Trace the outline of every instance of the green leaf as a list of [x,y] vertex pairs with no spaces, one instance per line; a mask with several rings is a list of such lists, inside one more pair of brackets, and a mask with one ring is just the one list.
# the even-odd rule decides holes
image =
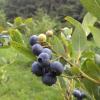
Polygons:
[[32,25],[33,21],[33,19],[31,18],[27,18],[24,23],[27,25],[30,25],[28,26]]
[[99,100],[100,98],[100,87],[95,84],[92,82],[84,78],[84,80],[83,78],[80,82],[84,85],[86,90],[89,94],[91,96],[91,100]]
[[72,35],[72,44],[73,48],[77,55],[79,54],[86,48],[87,44],[86,39],[86,35],[83,29],[81,24],[76,20],[70,17],[66,17],[66,20],[70,22],[74,27],[75,25],[75,29]]
[[21,17],[16,17],[14,20],[14,24],[17,26],[21,26],[19,25],[23,24],[23,19]]
[[100,20],[100,0],[80,0],[81,2],[88,11],[95,16]]
[[83,52],[82,55],[83,60],[84,58],[87,59],[92,59],[94,56],[94,52],[90,50],[87,50]]
[[92,15],[89,13],[87,13],[84,18],[82,24],[82,26],[87,36],[90,32],[89,26],[93,26],[97,19],[97,18]]
[[63,44],[67,47],[68,46],[68,42],[64,34],[62,33],[61,32],[61,37]]
[[[86,75],[87,73],[88,77],[91,77],[92,79],[97,81],[100,82],[100,69],[94,62],[94,61],[87,59],[89,60],[86,60],[82,66],[82,70]],[[80,80],[82,83],[82,85],[83,83],[86,89],[92,97],[93,98],[95,98],[95,100],[99,100],[100,96],[99,87],[99,85],[92,81],[85,78],[83,78]]]
[[24,44],[24,42],[22,36],[22,35],[19,30],[15,29],[9,29],[9,32],[12,40],[22,44]]
[[61,37],[62,43],[64,47],[66,54],[67,56],[69,54],[68,49],[68,40],[67,42],[66,38],[63,33],[61,33]]
[[64,27],[66,28],[62,28],[61,30],[63,34],[67,37],[67,35],[71,35],[72,33],[72,28]]
[[97,66],[94,61],[87,59],[82,66],[82,68],[83,72],[87,74],[89,76],[96,80],[100,81],[100,67]]
[[54,51],[59,54],[65,55],[65,51],[61,41],[60,40],[57,36],[53,36],[51,40],[50,41],[51,44]]
[[90,29],[93,35],[93,37],[97,47],[100,47],[100,29],[99,29],[95,27],[90,27]]
[[29,49],[25,47],[19,43],[15,42],[16,41],[11,41],[11,46],[21,53],[22,54],[31,59],[35,60],[36,58],[36,56],[32,54],[32,53],[31,49]]
[[75,67],[71,67],[71,70],[72,74],[76,75],[80,74],[79,67],[77,66],[73,66]]

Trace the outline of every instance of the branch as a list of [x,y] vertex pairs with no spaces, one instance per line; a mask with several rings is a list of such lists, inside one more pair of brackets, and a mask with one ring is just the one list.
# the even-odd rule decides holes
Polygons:
[[86,74],[81,70],[80,71],[80,72],[84,78],[85,78],[99,85],[100,85],[100,81],[98,81],[92,78]]

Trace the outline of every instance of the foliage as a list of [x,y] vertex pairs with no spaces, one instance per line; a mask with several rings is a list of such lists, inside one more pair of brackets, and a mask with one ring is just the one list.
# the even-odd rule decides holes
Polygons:
[[0,10],[0,27],[6,27],[6,16],[3,10]]
[[[45,44],[49,46],[51,46],[50,47],[54,53],[53,57],[55,58],[53,59],[57,59],[64,63],[65,72],[64,73],[57,83],[57,84],[60,82],[61,87],[64,93],[66,91],[71,94],[68,96],[67,92],[65,96],[65,97],[68,100],[73,98],[72,93],[74,88],[78,88],[85,92],[87,96],[88,99],[96,98],[94,99],[98,100],[99,96],[99,93],[97,94],[99,88],[100,82],[100,77],[99,79],[100,73],[99,75],[100,71],[99,65],[96,64],[94,60],[95,56],[95,48],[97,47],[99,48],[98,42],[97,38],[99,38],[93,34],[94,37],[94,40],[90,41],[90,44],[88,40],[87,42],[85,28],[83,28],[84,26],[74,19],[70,17],[66,17],[65,19],[71,23],[74,27],[73,35],[72,33],[64,33],[62,32],[56,36],[56,34],[55,34],[51,37],[50,38],[52,39],[47,39],[49,44]],[[37,58],[33,55],[33,58],[30,50],[27,50],[31,48],[27,45],[29,44],[26,45],[25,39],[23,41],[23,36],[26,38],[17,28],[20,28],[18,27],[14,28],[14,27],[16,20],[16,18],[13,26],[8,28],[9,35],[11,36],[11,40],[10,44],[11,44],[10,48],[14,48],[21,54],[18,54],[17,52],[12,55],[19,55],[19,58],[22,54],[28,59],[30,59],[26,62],[28,63],[28,61],[31,62]],[[90,29],[90,32],[93,32],[97,34],[99,30],[92,25],[95,23],[91,23],[91,25],[87,27]],[[70,85],[67,88],[66,87],[63,82],[71,82],[71,88]],[[71,40],[67,40],[66,35],[70,35],[68,34],[72,34],[72,38]],[[87,17],[88,17],[93,15],[88,14]],[[86,16],[84,20],[88,20],[86,18]],[[17,20],[17,21],[21,22],[21,20]],[[87,25],[86,22],[84,25],[88,26]],[[11,56],[11,62],[13,61]],[[6,63],[9,61],[3,61]],[[18,22],[16,23],[18,26]],[[70,87],[70,91],[68,88]],[[66,90],[64,89],[66,88],[68,90]],[[95,37],[97,39],[95,40]],[[15,64],[11,65],[14,66],[14,65]],[[87,21],[82,21],[85,22]],[[18,38],[15,37],[17,36]],[[70,30],[69,32],[71,32]],[[59,43],[59,47],[58,45]],[[92,89],[93,87],[93,91]],[[90,27],[91,26],[93,27]],[[14,61],[15,63],[15,60]]]
[[0,10],[4,10],[4,8],[6,4],[6,0],[0,0]]
[[37,15],[33,17],[33,32],[37,34],[38,33],[43,33],[47,31],[48,30],[53,29],[57,30],[56,29],[61,26],[60,22],[59,22],[54,18],[52,18],[46,14],[40,9],[39,8],[36,14]]
[[90,12],[100,20],[100,13],[96,13],[100,11],[100,1],[98,0],[93,0],[95,1],[91,0],[80,0],[82,3],[86,8],[89,12]]
[[[52,19],[48,16],[43,14],[42,16],[41,14],[41,18],[36,16],[34,19],[30,18],[26,19],[19,17],[18,17],[14,19],[14,23],[7,22],[8,26],[5,29],[5,33],[3,30],[2,34],[3,36],[8,35],[10,35],[10,46],[9,44],[5,46],[5,42],[8,39],[4,38],[5,40],[5,41],[1,41],[2,38],[0,36],[0,42],[3,42],[3,47],[0,47],[0,86],[3,87],[3,91],[0,91],[1,95],[1,100],[4,99],[13,99],[11,98],[23,100],[26,99],[40,99],[40,100],[44,99],[44,96],[49,94],[50,92],[51,97],[48,97],[48,100],[51,100],[51,98],[58,99],[58,98],[61,100],[63,99],[63,96],[59,97],[56,97],[56,93],[57,91],[59,96],[60,94],[60,92],[58,88],[57,90],[57,86],[52,87],[52,89],[49,87],[44,86],[41,82],[38,83],[38,79],[33,77],[31,73],[30,67],[32,62],[37,58],[33,55],[29,46],[29,36],[32,34],[36,33],[40,31],[39,28],[41,28],[41,32],[44,32],[48,30],[48,29],[52,29],[56,23],[55,22],[54,20],[50,20]],[[38,24],[35,22],[34,21],[38,21],[39,18],[42,22],[40,23],[38,23]],[[37,27],[39,24],[43,25],[41,26],[43,27]],[[26,88],[24,87],[28,86],[30,85],[30,87],[26,89]],[[7,87],[4,87],[5,82],[7,85]],[[37,24],[38,25],[37,26],[34,26],[35,23]],[[34,31],[34,27],[38,29],[36,29]],[[23,76],[24,74],[25,76],[23,79]],[[12,94],[13,92],[14,94],[14,95]],[[40,96],[37,95],[40,94]],[[45,21],[44,19],[45,16]],[[19,68],[21,67],[22,69]],[[10,78],[11,80],[8,79]],[[47,95],[46,98],[47,100]],[[43,18],[43,22],[42,20]],[[44,27],[44,31],[43,29]],[[25,74],[27,74],[26,76]],[[20,78],[19,80],[19,76]],[[31,85],[29,84],[31,83]],[[48,20],[50,21],[47,21]],[[55,24],[52,24],[53,23]],[[19,66],[20,65],[22,66]],[[14,85],[15,84],[17,85]],[[26,83],[26,86],[25,85]]]
[[[38,87],[37,85],[39,81],[38,82],[39,78],[37,79],[33,79],[37,77],[31,75],[31,69],[30,67],[33,61],[34,61],[38,58],[32,54],[31,48],[29,45],[29,36],[33,33],[37,35],[41,33],[42,32],[46,33],[47,29],[48,28],[49,29],[54,28],[55,24],[50,24],[50,28],[48,27],[46,25],[46,29],[43,28],[45,24],[52,20],[50,20],[44,21],[47,19],[45,18],[50,19],[46,16],[47,17],[39,17],[30,18],[26,19],[26,20],[20,17],[15,18],[14,23],[8,23],[9,27],[7,27],[7,29],[8,33],[11,38],[10,41],[10,45],[4,47],[4,44],[0,49],[0,58],[2,62],[0,62],[0,82],[1,88],[4,88],[5,92],[0,94],[4,94],[6,92],[10,91],[11,97],[12,98],[16,96],[16,98],[19,97],[19,99],[31,99],[31,97],[40,100],[42,100],[48,97],[48,100],[53,98],[54,100],[59,99],[59,100],[63,98],[65,100],[75,100],[75,97],[71,94],[73,94],[73,90],[77,88],[78,89],[84,92],[86,96],[85,100],[99,100],[100,96],[100,58],[100,43],[99,38],[100,34],[100,29],[94,25],[99,19],[99,12],[98,10],[94,12],[93,10],[91,13],[90,7],[91,9],[91,4],[95,5],[94,1],[89,2],[90,0],[86,3],[85,1],[81,0],[82,2],[89,12],[84,18],[82,23],[69,16],[65,17],[65,20],[73,26],[70,28],[66,27],[68,28],[60,29],[62,30],[58,33],[52,35],[54,36],[50,37],[47,37],[47,41],[42,45],[48,47],[52,50],[53,54],[53,61],[57,60],[62,62],[64,66],[64,72],[61,77],[60,75],[58,78],[57,84],[49,88],[40,83],[39,84],[39,90],[36,89],[32,90],[34,86]],[[90,33],[93,35],[92,39],[88,41],[87,37]],[[55,95],[59,95],[61,92],[61,96],[56,96],[55,98]],[[49,96],[47,96],[44,93],[48,93]],[[28,91],[29,95],[26,95],[27,91]],[[8,93],[6,95],[3,99],[7,96],[8,98]],[[47,88],[51,91],[46,91]],[[6,53],[5,50],[9,50]],[[42,94],[41,90],[44,90]],[[40,92],[41,95],[37,94]],[[42,21],[43,19],[43,22],[39,22]],[[58,94],[54,93],[57,92]],[[34,29],[37,28],[37,30]],[[22,94],[22,96],[19,95]],[[88,7],[87,5],[88,2]],[[14,80],[16,79],[17,81]],[[8,87],[3,87],[6,86]],[[34,94],[37,93],[36,95]]]
[[63,20],[63,17],[67,15],[71,16],[79,20],[82,20],[83,14],[84,16],[84,12],[83,8],[80,3],[79,0],[48,0],[50,1],[44,0],[39,1],[41,0],[7,0],[5,8],[5,12],[8,18],[8,19],[12,19],[18,16],[24,17],[25,18],[34,16],[39,8],[43,9],[45,12],[46,13],[50,15],[51,16],[60,18],[60,20]]
[[20,30],[22,34],[25,34],[29,36],[31,34],[37,34],[46,32],[48,30],[55,29],[53,30],[59,29],[57,28],[61,26],[60,21],[59,23],[56,19],[52,18],[46,14],[40,9],[39,9],[37,13],[33,18],[29,18],[25,19],[20,17],[16,17],[14,20],[14,24],[8,22],[8,25],[14,27],[12,28],[16,28]]

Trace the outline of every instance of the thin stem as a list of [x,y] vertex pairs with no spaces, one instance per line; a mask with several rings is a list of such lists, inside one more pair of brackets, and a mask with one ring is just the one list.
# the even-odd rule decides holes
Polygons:
[[84,78],[85,78],[99,85],[100,85],[100,81],[98,81],[92,78],[86,74],[81,70],[80,71],[80,72]]
[[79,52],[76,62],[76,63],[78,66],[80,62],[81,52]]
[[76,65],[73,64],[64,57],[62,57],[65,61],[71,65],[72,67]]
[[81,70],[80,69],[81,76],[74,76],[70,77],[72,76],[68,76],[62,75],[61,77],[69,78],[70,79],[81,78],[82,77],[87,79],[99,85],[100,85],[100,81],[98,81],[92,78],[86,74]]
[[61,56],[58,57],[50,61],[52,61],[58,60],[62,57]]
[[60,77],[69,78],[70,79],[74,79],[70,76],[61,75]]
[[82,78],[82,76],[68,76],[62,75],[60,76],[66,78],[71,79]]

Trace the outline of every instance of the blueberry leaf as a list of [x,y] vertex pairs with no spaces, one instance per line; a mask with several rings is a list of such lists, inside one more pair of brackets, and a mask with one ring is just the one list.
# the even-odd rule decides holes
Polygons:
[[65,19],[71,23],[75,28],[73,33],[72,36],[72,47],[75,54],[76,55],[78,55],[82,53],[82,51],[84,51],[86,49],[87,45],[86,33],[85,32],[83,29],[81,24],[76,20],[70,17],[66,17]]
[[11,46],[21,53],[22,54],[31,59],[35,60],[36,58],[32,53],[32,51],[26,47],[22,45],[21,44],[14,41],[11,41]]
[[100,20],[100,12],[99,14],[100,10],[100,0],[80,0],[81,2],[88,11],[95,16]]

